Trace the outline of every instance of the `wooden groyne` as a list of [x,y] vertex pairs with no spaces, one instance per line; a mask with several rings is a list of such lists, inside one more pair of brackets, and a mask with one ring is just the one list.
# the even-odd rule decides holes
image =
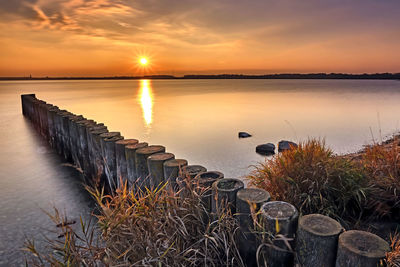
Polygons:
[[[35,94],[21,95],[23,115],[31,121],[34,127],[49,144],[55,150],[66,160],[81,169],[86,180],[98,182],[112,192],[123,183],[136,188],[155,187],[162,183],[168,182],[168,186],[183,193],[190,188],[202,192],[201,199],[206,210],[212,214],[217,214],[223,210],[228,210],[236,217],[239,227],[237,242],[241,254],[247,266],[313,266],[353,266],[374,267],[380,264],[389,248],[388,243],[376,235],[361,231],[345,231],[339,222],[329,217],[317,214],[302,216],[292,204],[279,201],[270,201],[271,197],[265,190],[254,188],[246,188],[241,180],[224,177],[223,173],[215,171],[208,171],[205,167],[197,165],[189,165],[186,159],[176,159],[174,154],[167,152],[165,147],[160,145],[151,145],[133,138],[125,139],[120,132],[111,132],[104,124],[64,110],[36,98]],[[187,181],[183,177],[190,177],[194,187],[181,187]]]

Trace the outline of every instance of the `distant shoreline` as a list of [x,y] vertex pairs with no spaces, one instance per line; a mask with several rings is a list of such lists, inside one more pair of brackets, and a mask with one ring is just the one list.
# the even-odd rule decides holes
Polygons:
[[328,74],[324,73],[295,74],[294,74],[277,74],[255,75],[231,74],[209,75],[186,75],[182,76],[162,75],[127,76],[115,76],[93,77],[21,77],[0,77],[0,81],[31,80],[129,80],[152,79],[172,79],[176,80],[183,79],[332,79],[341,80],[345,79],[350,80],[400,80],[400,73],[387,73],[365,74],[354,74],[332,73]]

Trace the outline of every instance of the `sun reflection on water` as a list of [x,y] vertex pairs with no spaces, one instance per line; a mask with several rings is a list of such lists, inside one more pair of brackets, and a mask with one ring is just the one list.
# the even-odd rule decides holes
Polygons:
[[140,80],[140,87],[139,96],[140,102],[142,109],[142,113],[145,124],[149,127],[151,125],[152,121],[153,95],[151,88],[151,84],[149,80]]

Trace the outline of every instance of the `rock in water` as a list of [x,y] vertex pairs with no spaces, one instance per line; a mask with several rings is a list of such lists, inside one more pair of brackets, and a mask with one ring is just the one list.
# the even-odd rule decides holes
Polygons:
[[239,132],[238,135],[239,138],[247,138],[252,136],[252,135],[246,132]]
[[271,155],[275,154],[275,145],[271,143],[266,143],[268,144],[262,144],[257,146],[256,148],[256,152],[263,155]]
[[296,148],[299,146],[295,143],[290,141],[283,140],[278,143],[278,151],[281,152],[286,150],[290,150],[292,148]]

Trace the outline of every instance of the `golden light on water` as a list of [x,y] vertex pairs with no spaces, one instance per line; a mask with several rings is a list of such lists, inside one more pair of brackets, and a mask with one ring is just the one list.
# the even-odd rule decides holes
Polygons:
[[152,123],[153,96],[151,88],[151,84],[149,80],[141,80],[140,83],[140,91],[139,95],[140,103],[142,108],[142,112],[145,124],[148,126]]

